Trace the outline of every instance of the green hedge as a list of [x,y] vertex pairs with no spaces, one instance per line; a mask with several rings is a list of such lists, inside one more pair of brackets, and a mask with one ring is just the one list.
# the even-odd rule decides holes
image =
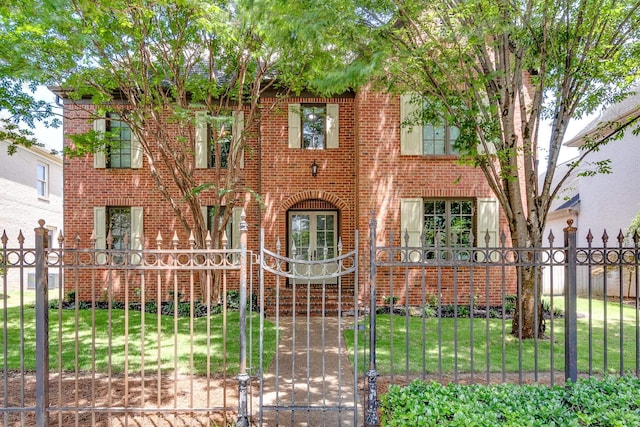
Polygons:
[[430,383],[415,381],[405,387],[391,386],[388,392],[381,396],[381,421],[383,426],[462,426],[466,427],[485,426],[640,426],[640,379],[630,376],[620,377],[608,376],[603,379],[583,379],[569,386],[515,385],[506,384],[496,385],[459,385],[451,384],[444,386],[434,382]]

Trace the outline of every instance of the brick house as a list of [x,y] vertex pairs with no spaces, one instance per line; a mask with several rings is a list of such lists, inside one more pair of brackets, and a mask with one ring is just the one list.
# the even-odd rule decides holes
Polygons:
[[[368,249],[368,232],[371,212],[375,211],[380,242],[390,230],[398,236],[407,229],[411,244],[418,244],[422,227],[451,227],[454,222],[462,235],[471,230],[476,236],[487,231],[496,245],[499,229],[506,229],[503,216],[499,215],[498,204],[480,170],[460,164],[453,145],[457,130],[436,126],[402,126],[403,121],[415,108],[408,101],[408,97],[380,93],[364,88],[327,98],[307,94],[283,100],[275,95],[262,97],[259,129],[248,137],[247,144],[251,149],[244,153],[242,183],[262,196],[263,206],[251,199],[245,206],[249,228],[249,250],[258,251],[259,228],[264,228],[266,248],[274,249],[278,239],[289,248],[295,240],[298,254],[328,246],[330,256],[335,252],[339,236],[346,251],[354,249],[354,230],[359,230],[361,254]],[[66,236],[77,236],[86,243],[94,230],[98,245],[103,246],[107,228],[116,226],[113,218],[128,217],[133,248],[156,244],[153,240],[160,230],[164,236],[171,236],[175,230],[184,242],[188,237],[155,186],[133,138],[127,129],[121,129],[127,150],[102,154],[65,159],[64,228]],[[65,144],[70,143],[68,135],[117,125],[117,119],[88,121],[87,105],[81,106],[65,101]],[[211,178],[207,158],[207,132],[196,128],[194,146],[196,174],[203,182]],[[240,209],[235,208],[230,228],[232,245],[237,245],[237,227]],[[243,130],[242,114],[235,114],[232,131],[237,134]],[[201,204],[209,207],[213,199],[202,193]],[[301,242],[301,235],[310,230],[308,242]],[[364,278],[368,266],[362,265],[360,277]]]

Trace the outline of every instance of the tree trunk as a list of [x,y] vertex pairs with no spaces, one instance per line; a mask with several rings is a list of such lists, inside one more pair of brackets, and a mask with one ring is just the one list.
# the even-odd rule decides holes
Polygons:
[[[518,298],[512,323],[512,335],[518,338],[523,339],[541,338],[544,337],[545,325],[543,318],[543,307],[541,303],[541,275],[536,273],[539,267],[522,266],[517,267],[518,283]],[[532,252],[529,256],[533,256]]]

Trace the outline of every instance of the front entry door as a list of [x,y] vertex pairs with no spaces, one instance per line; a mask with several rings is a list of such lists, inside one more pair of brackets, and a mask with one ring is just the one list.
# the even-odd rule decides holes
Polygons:
[[[337,256],[337,211],[293,211],[289,213],[289,245],[288,249],[290,254],[295,244],[295,259],[309,261],[320,261],[333,258]],[[311,265],[311,273],[317,275],[326,274],[328,270],[326,265],[321,264]],[[338,283],[336,278],[324,280],[324,283]],[[306,264],[303,271],[307,270]],[[299,271],[303,267],[301,264]],[[318,283],[319,281],[311,281]]]

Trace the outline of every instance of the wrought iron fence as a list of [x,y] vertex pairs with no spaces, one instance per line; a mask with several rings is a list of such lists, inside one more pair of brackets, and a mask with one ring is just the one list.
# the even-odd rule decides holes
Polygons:
[[[577,380],[578,376],[631,373],[640,377],[640,314],[638,273],[640,254],[637,238],[627,247],[621,238],[617,247],[597,246],[577,247],[576,242],[577,229],[568,222],[563,244],[554,245],[553,235],[548,240],[548,247],[508,248],[503,235],[500,246],[488,247],[489,239],[465,246],[410,246],[408,237],[397,239],[390,232],[384,244],[377,243],[376,222],[373,217],[370,224],[369,321],[368,348],[360,348],[369,362],[366,425],[378,425],[377,404],[379,394],[390,383],[406,383],[416,378],[459,383],[500,383],[505,382],[554,384]],[[614,296],[598,292],[596,275],[609,270],[633,272],[633,297],[629,298],[623,291],[630,286],[621,280],[613,286],[617,291]],[[523,316],[528,300],[533,306],[533,332],[527,339],[526,322]],[[560,295],[553,292],[543,295],[543,289],[563,289]],[[532,298],[526,299],[527,283],[532,284]],[[612,286],[605,275],[605,290]],[[576,289],[585,289],[579,297]]]
[[[17,246],[9,246],[7,236],[3,234],[0,261],[2,282],[3,350],[0,405],[3,425],[67,426],[151,424],[155,425],[230,424],[248,426],[251,408],[251,373],[256,368],[251,361],[259,358],[246,353],[257,350],[246,331],[258,333],[258,322],[255,304],[247,304],[247,294],[253,294],[250,281],[254,274],[246,247],[246,222],[240,223],[241,249],[196,248],[194,239],[187,241],[188,249],[178,249],[181,243],[174,234],[170,248],[164,248],[160,234],[155,249],[81,249],[78,240],[68,244],[60,235],[58,248],[49,248],[43,220],[35,231],[35,247],[27,248],[21,235]],[[47,290],[47,271],[56,271],[65,286]],[[25,279],[31,274],[35,277],[35,298],[30,302]],[[6,271],[18,269],[19,284],[9,283]],[[216,284],[220,286],[219,302],[212,291]]]
[[[125,425],[143,421],[172,425],[202,422],[248,426],[262,410],[262,374],[276,353],[287,320],[273,324],[265,307],[264,284],[254,290],[254,278],[272,274],[275,296],[302,297],[307,313],[303,316],[305,345],[312,343],[314,330],[309,312],[316,301],[325,301],[326,280],[298,280],[301,267],[342,277],[347,282],[348,306],[338,303],[336,343],[352,352],[338,363],[352,372],[356,382],[366,377],[363,418],[358,416],[359,388],[353,388],[354,404],[316,407],[311,403],[278,404],[268,410],[345,411],[354,415],[341,418],[378,425],[378,399],[388,383],[405,383],[415,378],[445,382],[474,383],[506,382],[556,384],[586,376],[629,373],[640,376],[639,243],[620,238],[617,245],[576,245],[576,229],[568,225],[562,245],[550,239],[544,248],[509,248],[503,237],[498,247],[472,243],[466,247],[415,247],[392,235],[381,245],[372,219],[369,252],[360,256],[369,262],[369,274],[358,276],[358,252],[349,252],[350,265],[346,269],[343,258],[307,262],[282,258],[275,272],[267,259],[246,251],[247,225],[241,225],[241,250],[197,249],[192,239],[183,250],[175,237],[167,249],[159,238],[153,250],[82,249],[77,241],[58,240],[58,248],[49,248],[44,222],[35,231],[35,247],[25,247],[23,235],[12,248],[4,234],[0,250],[2,329],[1,416],[4,425]],[[534,333],[524,340],[523,311],[526,274],[533,276]],[[47,279],[53,271],[64,287],[48,289]],[[321,332],[333,321],[323,307],[320,317]],[[35,301],[27,301],[28,279],[35,281]],[[220,284],[220,305],[209,291],[214,283]],[[20,271],[13,293],[8,270]],[[282,308],[278,300],[269,302],[276,308],[276,320]],[[273,343],[273,355],[265,353],[265,342]],[[292,278],[288,277],[284,268],[293,268]],[[304,366],[312,366],[307,352]],[[239,310],[229,311],[232,301]]]

